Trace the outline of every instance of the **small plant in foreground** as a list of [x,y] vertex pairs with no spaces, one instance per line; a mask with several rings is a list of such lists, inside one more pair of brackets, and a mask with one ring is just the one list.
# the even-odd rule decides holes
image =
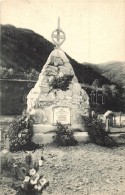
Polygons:
[[1,167],[1,171],[3,172],[7,172],[12,169],[14,160],[13,157],[12,153],[10,152],[5,148],[0,152]]
[[75,139],[72,131],[67,128],[69,127],[61,124],[62,123],[57,123],[57,129],[56,134],[54,138],[54,142],[59,146],[73,146],[77,144],[77,141]]
[[27,154],[25,158],[25,162],[20,164],[21,163],[17,163],[19,162],[13,164],[14,169],[17,174],[17,180],[19,181],[15,182],[14,181],[13,188],[17,191],[16,195],[41,195],[43,191],[49,184],[49,183],[46,178],[45,179],[42,173],[43,167],[43,162],[44,160],[43,155],[38,162],[33,162],[33,158],[32,157],[31,152],[27,152]]
[[43,191],[49,184],[47,180],[42,176],[44,175],[41,175],[37,169],[32,168],[32,169],[29,170],[23,180],[18,190],[17,191],[16,195],[41,195]]
[[113,147],[118,146],[118,144],[114,139],[110,137],[106,131],[105,132],[104,126],[100,119],[98,119],[90,117],[91,118],[87,117],[84,117],[85,126],[87,130],[91,140],[93,143],[106,147]]

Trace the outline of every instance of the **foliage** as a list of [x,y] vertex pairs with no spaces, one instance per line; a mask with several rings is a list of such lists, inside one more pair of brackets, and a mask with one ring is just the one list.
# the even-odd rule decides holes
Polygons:
[[29,73],[28,75],[27,73],[27,78],[31,80],[36,80],[37,82],[39,74],[39,73],[40,72],[36,71],[33,67]]
[[92,142],[98,145],[100,145],[106,147],[111,147],[118,146],[118,145],[115,140],[112,139],[105,130],[104,126],[100,119],[98,119],[90,117],[91,118],[87,117],[84,117],[85,126],[87,130],[89,135]]
[[100,73],[111,81],[111,82],[120,86],[124,86],[125,84],[125,62],[122,62],[115,61],[111,62],[105,63],[102,65],[96,65],[93,67],[98,67]]
[[[0,98],[0,102],[2,102],[0,110],[1,115],[21,115],[24,108],[26,108],[27,99],[27,95],[29,92],[34,86],[35,82],[29,81],[30,82],[22,81],[12,81],[4,79],[0,81],[1,85],[0,91],[1,93]],[[9,97],[9,102],[8,100]]]
[[73,146],[77,144],[77,141],[75,139],[72,131],[67,128],[69,127],[61,124],[62,123],[57,123],[57,129],[56,134],[54,138],[54,142],[59,146]]
[[16,151],[24,149],[31,145],[31,139],[33,135],[33,121],[31,117],[31,116],[24,115],[20,117],[18,117],[13,121],[9,127],[8,134],[9,134],[10,144],[10,150],[12,151]]
[[108,85],[104,84],[102,87],[103,95],[108,96],[106,97],[111,96],[111,92],[110,85]]
[[54,89],[60,89],[64,91],[66,91],[68,88],[71,81],[73,77],[73,75],[69,75],[65,74],[65,75],[61,77],[55,78],[51,84],[51,87]]
[[1,166],[1,170],[3,171],[7,171],[11,169],[13,165],[13,161],[14,161],[12,153],[7,150],[8,149],[3,149],[0,153]]
[[49,182],[43,177],[42,173],[42,169],[43,163],[41,163],[41,160],[42,159],[43,162],[43,157],[40,157],[42,158],[37,162],[33,162],[33,159],[31,153],[28,152],[28,153],[25,158],[25,162],[23,163],[17,162],[13,164],[13,166],[16,178],[17,178],[17,182],[14,182],[13,187],[17,191],[16,195],[28,195],[26,194],[35,195],[41,195],[43,191],[49,184]]
[[0,78],[4,78],[2,79],[8,78],[12,78],[14,74],[14,70],[11,68],[8,69],[4,67],[0,67]]
[[119,93],[119,91],[116,85],[110,85],[110,89],[112,94],[112,97],[115,98]]
[[[38,161],[33,161],[33,158],[31,152],[25,152],[27,153],[23,162],[18,159],[15,160],[13,157],[12,153],[7,150],[8,149],[3,149],[0,153],[2,169],[2,177],[4,177],[4,183],[10,185],[8,182],[8,177],[6,176],[9,176],[9,180],[11,183],[11,187],[17,191],[16,195],[29,195],[27,194],[34,195],[41,195],[43,191],[49,184],[49,183],[44,177],[42,173],[43,171],[44,160],[43,155],[40,157]],[[33,150],[32,154],[34,152]]]
[[100,87],[100,83],[98,79],[95,79],[93,83],[92,84],[93,87],[98,88]]

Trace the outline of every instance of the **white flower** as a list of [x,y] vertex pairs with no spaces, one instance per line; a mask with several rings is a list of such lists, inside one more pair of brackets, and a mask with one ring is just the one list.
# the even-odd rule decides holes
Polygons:
[[35,169],[31,169],[30,172],[31,177],[32,176],[36,174],[36,170]]
[[29,176],[26,176],[24,180],[24,182],[29,182],[30,178]]
[[41,180],[40,178],[40,183],[42,187],[46,185],[45,184],[47,183],[47,180],[43,178]]
[[36,186],[35,184],[34,189],[36,189],[37,191],[38,187],[37,184]]
[[42,186],[40,185],[38,185],[38,188],[37,188],[39,192],[42,188]]
[[37,184],[37,179],[32,179],[31,178],[30,183],[33,185]]
[[40,167],[43,166],[43,160],[39,160],[39,165]]

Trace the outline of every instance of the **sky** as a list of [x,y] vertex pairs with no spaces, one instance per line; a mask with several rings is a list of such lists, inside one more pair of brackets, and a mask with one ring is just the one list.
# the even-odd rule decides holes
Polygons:
[[66,40],[60,48],[67,53],[73,58],[79,62],[101,63],[111,61],[125,61],[125,0],[0,0],[0,4],[1,24],[11,24],[17,27],[25,28],[30,29],[39,34],[43,36],[50,41],[52,41],[51,37],[51,33],[57,28],[57,20],[60,15],[60,23],[61,29],[65,32],[66,36]]

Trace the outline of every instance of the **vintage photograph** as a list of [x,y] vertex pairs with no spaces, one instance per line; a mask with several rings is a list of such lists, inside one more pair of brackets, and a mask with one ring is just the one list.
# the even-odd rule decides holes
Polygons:
[[100,195],[125,195],[125,0],[17,0],[0,0],[0,195]]

